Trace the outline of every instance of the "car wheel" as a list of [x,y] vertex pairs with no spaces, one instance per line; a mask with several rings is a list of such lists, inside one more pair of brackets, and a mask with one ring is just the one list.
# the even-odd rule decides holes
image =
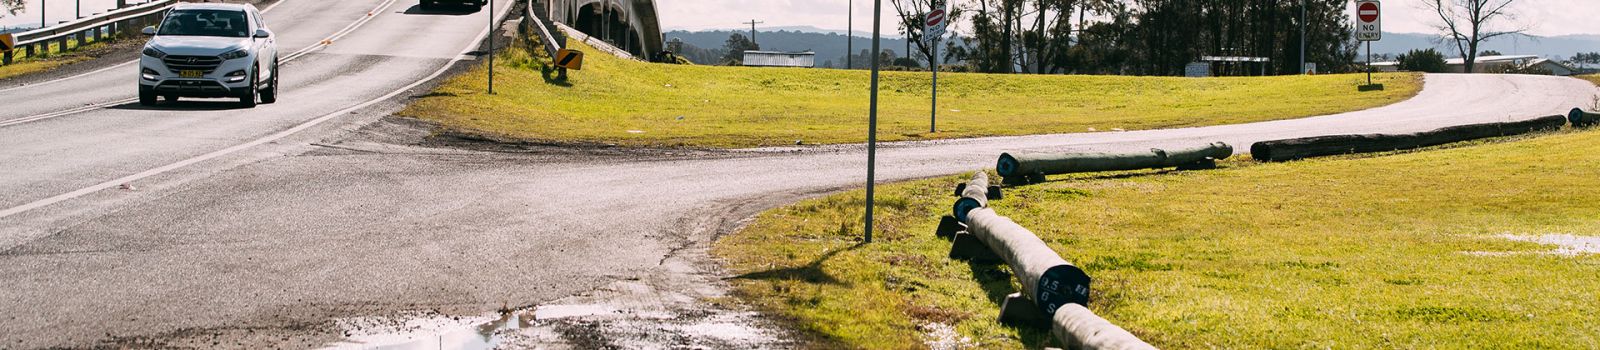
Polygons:
[[246,108],[252,108],[256,106],[256,99],[258,94],[259,84],[258,80],[259,74],[258,75],[259,70],[258,66],[253,66],[248,80],[251,84],[245,89],[245,93],[240,97],[240,106]]
[[154,106],[157,102],[157,96],[154,90],[141,86],[139,93],[139,104],[143,106]]
[[260,94],[262,103],[271,104],[276,102],[279,83],[279,71],[277,67],[278,65],[275,60],[270,84],[266,89],[262,90]]
[[433,2],[424,0],[420,2],[420,8],[423,10],[431,10],[435,7]]

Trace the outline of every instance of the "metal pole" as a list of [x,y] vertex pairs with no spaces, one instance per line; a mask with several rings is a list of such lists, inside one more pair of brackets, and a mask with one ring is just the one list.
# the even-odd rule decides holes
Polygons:
[[[48,27],[48,23],[46,18],[46,11],[47,7],[46,4],[46,0],[40,0],[41,3],[40,6],[41,26],[40,29]],[[48,44],[46,43],[46,47],[44,52],[48,52]]]
[[1367,75],[1368,85],[1372,85],[1372,64],[1371,59],[1372,61],[1371,48],[1371,41],[1368,41],[1366,47],[1367,45]]
[[1301,26],[1300,64],[1299,69],[1302,74],[1306,74],[1306,64],[1307,60],[1306,53],[1307,40],[1306,35],[1306,29],[1307,25],[1306,20],[1306,8],[1307,0],[1301,0],[1301,16],[1300,21]]
[[852,69],[853,67],[853,0],[847,0],[847,40],[846,65],[845,69]]
[[933,44],[932,54],[929,58],[932,71],[932,105],[930,117],[930,133],[937,133],[937,115],[938,107],[937,103],[938,77],[939,67],[937,61],[939,47],[938,46],[939,37],[929,38]]
[[495,35],[494,31],[495,27],[494,0],[489,0],[489,25],[488,48],[488,93],[492,95],[495,94],[494,89],[494,67],[495,45]]
[[82,18],[81,13],[81,1],[83,0],[76,0],[75,17],[75,19],[80,19]]
[[877,57],[880,50],[880,42],[881,36],[880,32],[882,11],[881,0],[873,0],[874,4],[873,19],[873,33],[871,57],[871,70],[868,147],[867,178],[865,221],[865,243],[872,243],[874,202],[876,135],[877,124],[879,77],[880,61]]

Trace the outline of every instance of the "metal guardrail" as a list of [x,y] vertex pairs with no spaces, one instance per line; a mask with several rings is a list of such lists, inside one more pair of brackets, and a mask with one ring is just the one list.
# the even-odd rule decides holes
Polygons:
[[[22,51],[28,56],[34,56],[47,52],[51,43],[59,43],[59,50],[63,52],[67,50],[67,39],[73,39],[82,44],[92,35],[98,40],[102,40],[113,33],[132,34],[146,26],[155,24],[164,15],[166,11],[176,4],[178,0],[160,0],[114,10],[106,13],[70,21],[60,25],[15,34],[16,41],[15,49]],[[5,52],[2,64],[11,64],[15,50]]]

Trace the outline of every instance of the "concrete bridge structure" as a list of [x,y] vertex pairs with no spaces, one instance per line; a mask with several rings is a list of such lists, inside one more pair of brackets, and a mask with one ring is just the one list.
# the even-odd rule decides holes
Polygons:
[[532,0],[537,11],[539,5],[543,5],[547,19],[567,25],[595,38],[611,43],[641,59],[646,59],[663,50],[663,39],[654,0]]

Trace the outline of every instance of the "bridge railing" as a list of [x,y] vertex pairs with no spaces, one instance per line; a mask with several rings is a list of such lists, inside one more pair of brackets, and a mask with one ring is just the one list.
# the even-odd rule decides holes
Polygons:
[[52,42],[56,44],[60,53],[69,50],[68,39],[74,39],[81,45],[87,42],[91,36],[97,40],[103,40],[112,35],[121,34],[134,35],[143,27],[156,24],[172,6],[176,4],[178,0],[158,0],[147,3],[118,9],[109,12],[75,20],[59,25],[15,34],[15,49],[4,53],[0,64],[12,64],[15,52],[20,51],[26,56],[33,57],[48,53]]

